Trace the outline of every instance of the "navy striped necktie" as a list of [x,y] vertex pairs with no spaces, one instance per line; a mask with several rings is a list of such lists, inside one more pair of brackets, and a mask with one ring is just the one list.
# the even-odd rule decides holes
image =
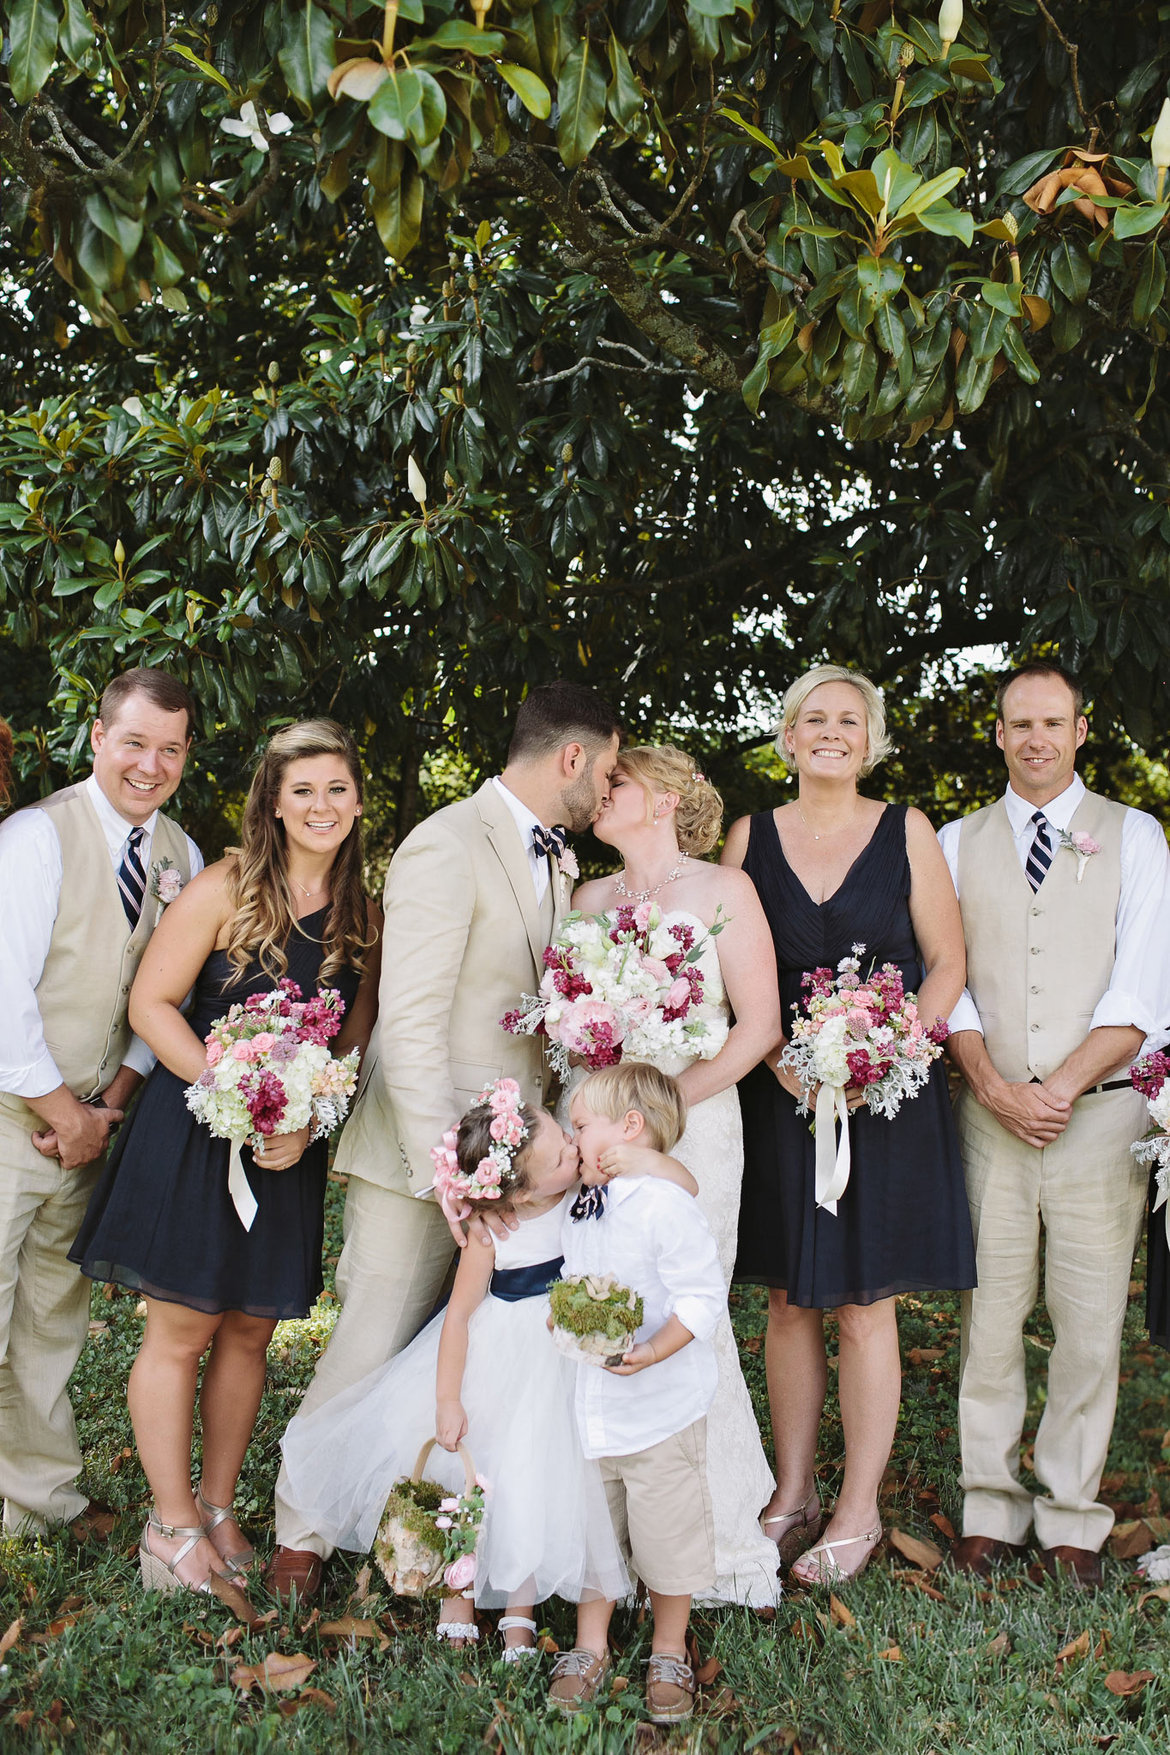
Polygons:
[[1053,852],[1047,819],[1042,811],[1037,810],[1030,819],[1035,826],[1035,835],[1026,861],[1025,872],[1032,890],[1037,892],[1045,877],[1052,862]]
[[116,877],[123,908],[131,930],[134,931],[140,919],[145,891],[145,874],[139,853],[139,848],[145,836],[145,828],[136,825],[129,833],[121,863]]

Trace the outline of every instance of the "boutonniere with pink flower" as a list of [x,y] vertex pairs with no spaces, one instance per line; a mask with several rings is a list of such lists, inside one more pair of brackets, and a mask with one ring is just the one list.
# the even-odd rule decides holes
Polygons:
[[577,880],[580,874],[580,870],[576,855],[571,847],[566,846],[563,852],[558,856],[557,863],[558,869],[563,878],[573,882]]
[[164,856],[153,862],[150,869],[150,892],[160,903],[162,909],[178,898],[184,886],[183,878],[179,870],[170,859]]
[[1084,831],[1071,832],[1066,829],[1058,830],[1059,847],[1074,853],[1077,859],[1076,882],[1080,883],[1083,878],[1085,865],[1089,858],[1101,852],[1101,846],[1096,840]]

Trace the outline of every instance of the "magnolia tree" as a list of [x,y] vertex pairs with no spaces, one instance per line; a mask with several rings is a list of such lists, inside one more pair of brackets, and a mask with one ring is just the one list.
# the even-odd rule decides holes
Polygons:
[[[0,589],[9,651],[36,649],[59,684],[54,726],[25,741],[28,762],[66,754],[96,687],[122,662],[168,662],[193,679],[225,751],[306,706],[345,711],[401,776],[407,817],[420,756],[446,742],[488,757],[523,687],[558,670],[598,683],[643,722],[680,726],[717,774],[752,737],[756,705],[819,654],[865,664],[905,703],[944,692],[959,647],[1052,645],[1089,680],[1099,708],[1148,748],[1164,733],[1170,427],[1158,378],[1170,324],[1165,296],[1170,43],[1150,8],[1019,0],[894,6],[887,0],[400,0],[379,6],[251,0],[173,9],[144,0],[14,0],[0,119],[10,229],[1,247]],[[961,741],[968,705],[961,695],[926,714],[942,741]]]

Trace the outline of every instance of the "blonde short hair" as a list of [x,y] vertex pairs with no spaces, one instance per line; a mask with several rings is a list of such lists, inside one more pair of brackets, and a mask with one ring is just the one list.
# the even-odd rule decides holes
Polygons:
[[774,746],[777,754],[788,762],[791,758],[785,744],[785,736],[794,726],[807,699],[816,688],[826,683],[841,682],[854,687],[862,698],[867,730],[867,753],[859,773],[865,777],[892,752],[894,746],[886,731],[885,711],[881,692],[864,673],[835,664],[815,666],[793,682],[785,693]]
[[631,1109],[641,1115],[645,1123],[647,1142],[661,1152],[669,1152],[685,1130],[687,1111],[686,1101],[674,1079],[650,1064],[636,1061],[624,1061],[593,1072],[575,1092],[592,1114],[617,1122]]
[[652,815],[654,793],[676,793],[680,800],[674,817],[680,851],[697,856],[705,855],[716,845],[722,828],[723,804],[721,796],[684,751],[670,744],[655,746],[634,746],[620,750],[615,767],[641,786],[647,798],[648,814]]

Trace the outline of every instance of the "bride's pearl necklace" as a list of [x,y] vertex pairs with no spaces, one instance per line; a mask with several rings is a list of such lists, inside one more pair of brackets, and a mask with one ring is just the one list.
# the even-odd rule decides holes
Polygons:
[[614,890],[617,895],[635,903],[643,903],[658,895],[664,888],[684,873],[690,856],[684,852],[678,864],[671,869],[657,885],[636,891],[629,890],[624,881],[624,870],[614,878]]

